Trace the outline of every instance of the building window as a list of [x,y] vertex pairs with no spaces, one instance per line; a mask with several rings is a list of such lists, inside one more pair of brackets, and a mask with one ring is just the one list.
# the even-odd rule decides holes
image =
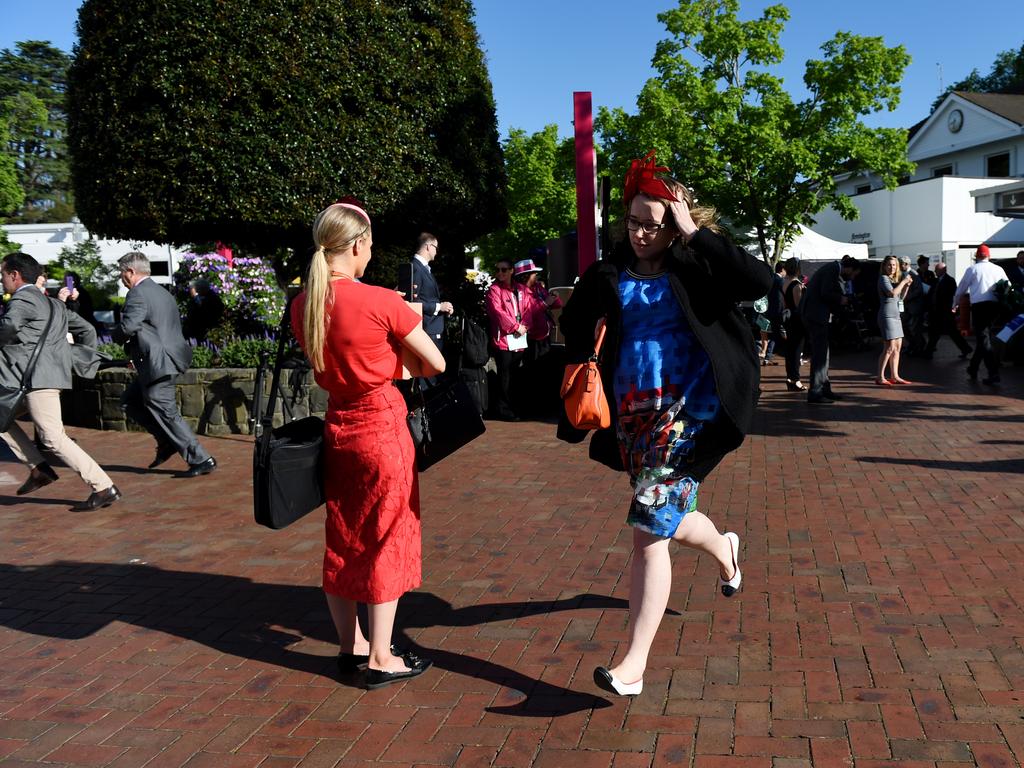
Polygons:
[[1008,152],[990,156],[986,160],[986,176],[991,177],[1010,177],[1010,154]]
[[933,178],[949,175],[953,175],[953,165],[947,165],[939,167],[933,169],[932,174]]
[[866,194],[871,192],[871,188],[870,184],[865,184],[867,185],[862,185],[855,187],[855,194],[859,195]]

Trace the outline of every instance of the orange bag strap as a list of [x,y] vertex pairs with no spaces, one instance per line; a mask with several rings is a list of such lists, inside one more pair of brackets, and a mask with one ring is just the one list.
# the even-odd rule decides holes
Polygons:
[[592,362],[597,362],[605,337],[606,331],[606,323],[604,318],[601,318],[599,328],[598,337],[595,343],[595,347],[594,352],[590,359]]

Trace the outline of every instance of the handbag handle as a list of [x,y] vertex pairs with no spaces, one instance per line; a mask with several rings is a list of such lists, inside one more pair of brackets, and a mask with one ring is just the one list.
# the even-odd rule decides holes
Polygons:
[[260,416],[257,426],[257,438],[260,443],[261,450],[269,446],[272,429],[273,418],[278,396],[286,337],[289,331],[290,311],[294,297],[288,301],[284,310],[279,328],[278,344],[272,377],[270,394],[265,411]]
[[40,336],[37,342],[34,350],[23,372],[20,388],[21,391],[27,391],[29,387],[29,382],[52,324],[54,313],[54,308],[49,297],[44,295],[49,311],[48,319]]
[[599,325],[598,334],[593,355],[589,359],[594,362],[597,362],[606,334],[606,323],[605,318],[600,318]]

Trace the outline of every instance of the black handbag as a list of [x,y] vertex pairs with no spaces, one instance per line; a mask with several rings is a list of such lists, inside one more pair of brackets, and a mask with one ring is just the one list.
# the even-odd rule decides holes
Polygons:
[[443,380],[424,390],[419,385],[419,380],[414,380],[412,397],[417,406],[410,410],[408,421],[411,435],[416,446],[417,468],[422,472],[467,444],[486,431],[486,427],[468,388],[465,382],[457,378]]
[[49,311],[48,319],[23,372],[20,386],[16,388],[4,386],[0,388],[0,433],[5,433],[10,430],[19,411],[23,400],[28,391],[31,377],[53,322],[54,312],[53,304],[46,298]]
[[253,492],[255,521],[259,524],[277,530],[285,527],[321,506],[325,501],[323,487],[323,442],[324,420],[315,416],[303,417],[273,429],[272,422],[279,391],[285,342],[288,331],[289,306],[285,310],[279,332],[278,348],[273,373],[270,394],[265,412],[260,414],[260,402],[263,376],[259,376],[254,393],[253,412],[259,417],[254,429],[256,435],[253,464]]

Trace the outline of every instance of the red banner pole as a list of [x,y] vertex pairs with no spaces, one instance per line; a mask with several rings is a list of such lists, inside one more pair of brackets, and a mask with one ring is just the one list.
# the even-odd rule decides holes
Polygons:
[[574,92],[574,124],[576,175],[578,263],[580,276],[597,258],[596,168],[596,157],[594,141],[591,92]]

